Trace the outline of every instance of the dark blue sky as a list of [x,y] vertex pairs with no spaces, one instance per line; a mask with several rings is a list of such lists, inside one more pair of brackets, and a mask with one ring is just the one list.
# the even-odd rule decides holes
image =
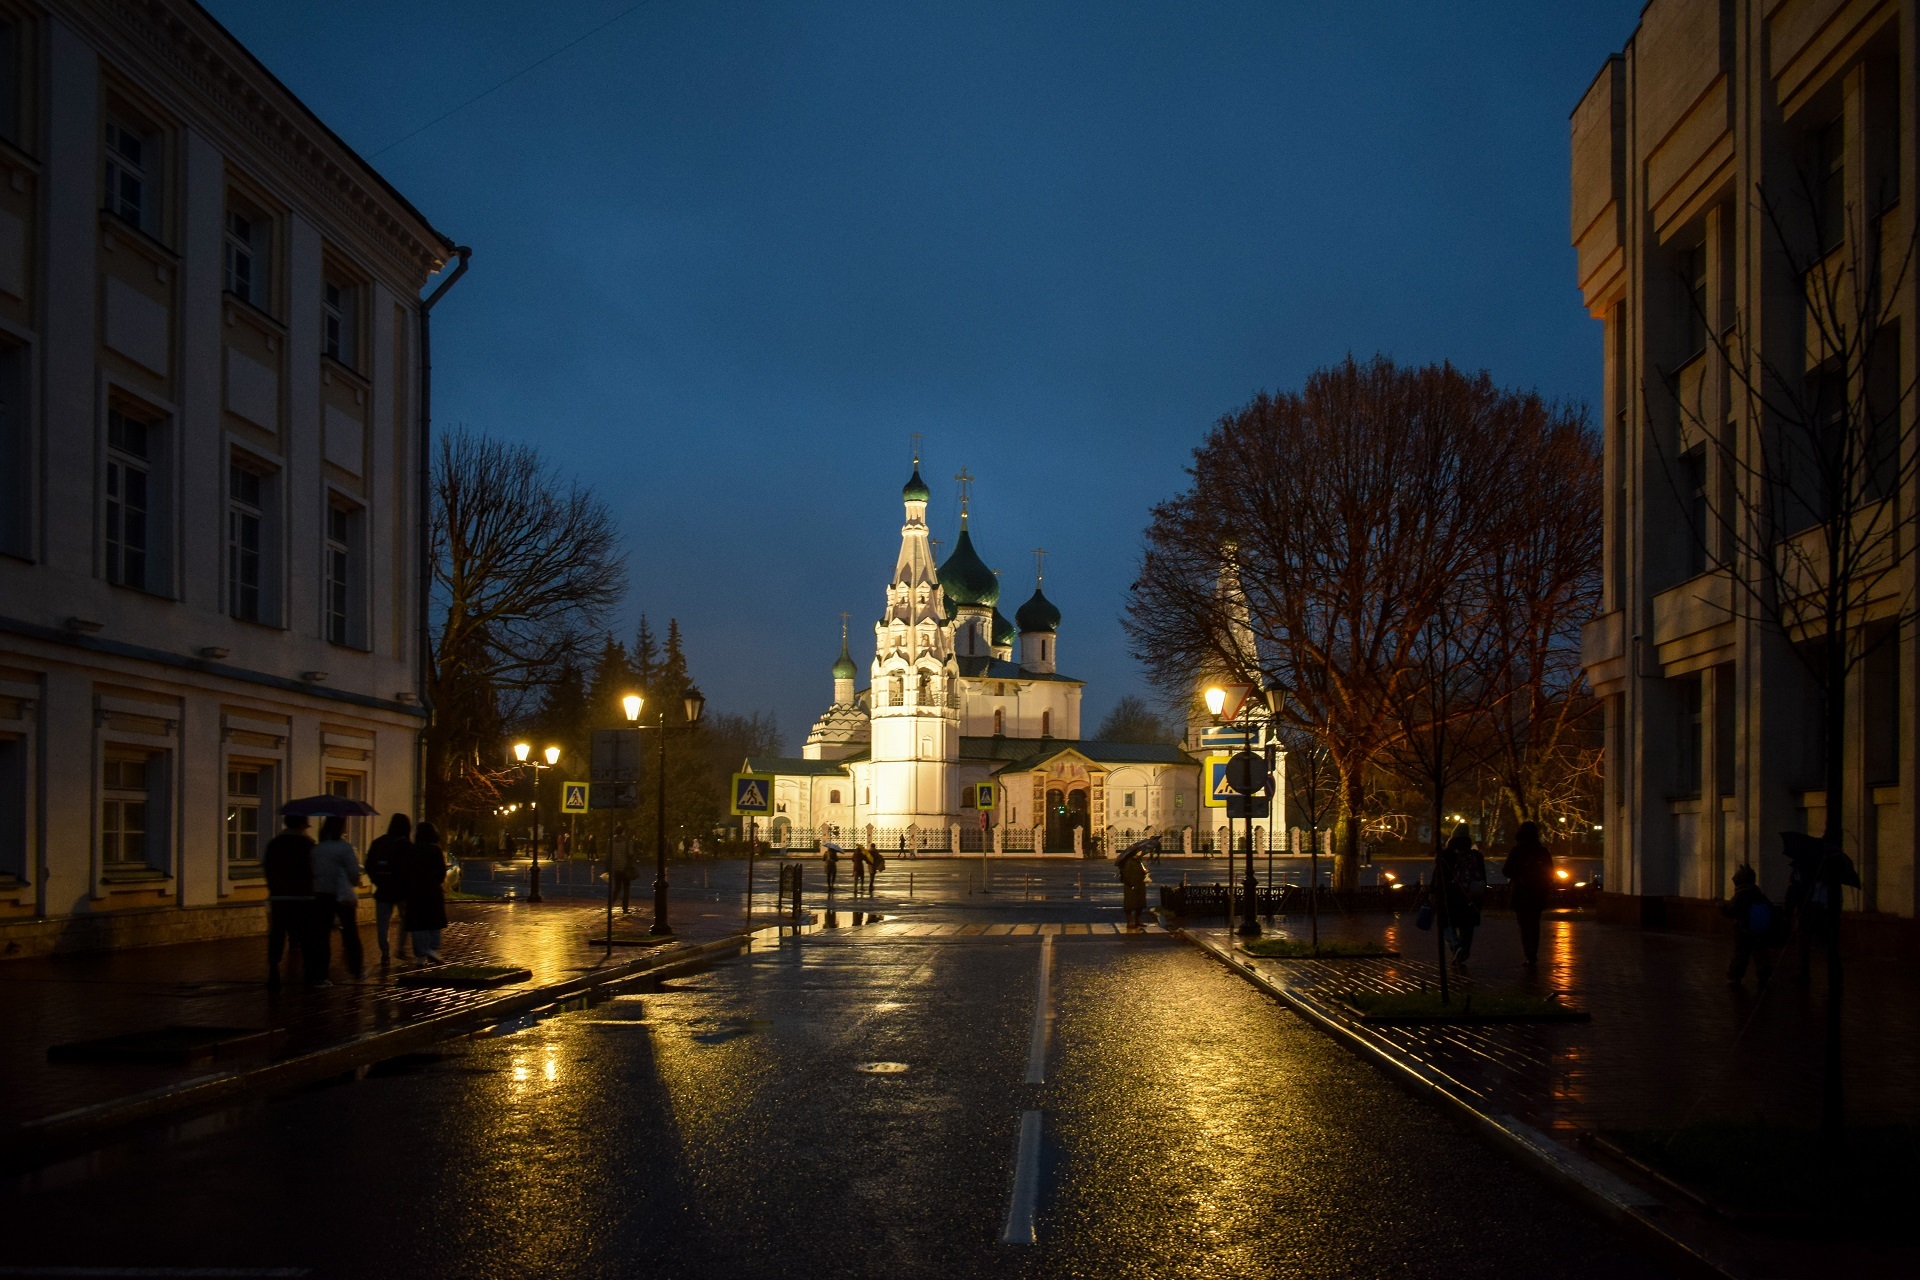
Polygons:
[[215,15],[448,234],[476,248],[473,269],[435,314],[435,419],[532,441],[592,483],[613,508],[630,546],[632,601],[619,623],[678,616],[713,708],[775,711],[792,750],[828,697],[840,610],[850,611],[863,664],[897,544],[911,432],[923,433],[935,535],[953,538],[955,471],[974,473],[974,537],[1015,605],[1032,591],[1032,547],[1049,548],[1047,593],[1062,607],[1061,668],[1088,681],[1087,727],[1141,680],[1117,625],[1150,504],[1182,488],[1189,451],[1218,415],[1348,353],[1455,362],[1555,397],[1598,400],[1600,333],[1579,304],[1568,240],[1567,116],[1606,56],[1632,33],[1639,0],[1466,5],[1210,3],[655,0],[507,87],[388,151],[393,141],[624,10],[632,0],[497,4],[473,0],[205,0]]

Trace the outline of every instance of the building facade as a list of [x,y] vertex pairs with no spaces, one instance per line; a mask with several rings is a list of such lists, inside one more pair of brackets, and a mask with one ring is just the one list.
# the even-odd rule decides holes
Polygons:
[[[1604,702],[1606,727],[1605,870],[1609,909],[1622,917],[1683,922],[1711,917],[1737,866],[1750,863],[1776,899],[1787,878],[1781,831],[1823,832],[1827,805],[1818,678],[1803,659],[1825,633],[1767,612],[1765,563],[1800,538],[1777,496],[1792,464],[1792,403],[1834,425],[1855,420],[1839,405],[1882,403],[1859,422],[1884,423],[1901,456],[1888,474],[1911,475],[1915,342],[1913,270],[1894,271],[1914,239],[1906,193],[1915,190],[1915,4],[1896,0],[1651,0],[1625,49],[1607,60],[1572,115],[1572,235],[1585,305],[1604,328],[1605,604],[1582,638],[1587,675]],[[1916,905],[1916,638],[1897,624],[1914,588],[1911,530],[1916,494],[1911,481],[1854,500],[1893,523],[1909,552],[1861,596],[1849,642],[1864,656],[1846,679],[1844,840],[1864,879],[1846,905],[1882,917],[1913,917]],[[1877,316],[1870,366],[1821,337],[1820,291],[1862,262]],[[1821,448],[1875,450],[1880,440],[1846,443],[1841,425]]]
[[1064,852],[1091,850],[1112,835],[1168,832],[1199,823],[1199,764],[1178,746],[1081,740],[1082,682],[1058,671],[1056,649],[1061,616],[1039,583],[1010,623],[999,610],[999,580],[974,547],[966,496],[962,495],[959,533],[947,561],[937,565],[926,520],[930,496],[916,461],[902,495],[904,518],[896,566],[875,631],[868,687],[857,689],[858,671],[843,634],[841,652],[832,669],[833,702],[811,729],[800,758],[748,758],[746,769],[776,777],[770,838],[877,840],[883,847]]
[[260,853],[282,800],[323,791],[362,797],[384,812],[414,807],[421,725],[421,288],[455,248],[191,0],[0,0],[0,710],[0,950],[7,954],[251,932],[262,927]]

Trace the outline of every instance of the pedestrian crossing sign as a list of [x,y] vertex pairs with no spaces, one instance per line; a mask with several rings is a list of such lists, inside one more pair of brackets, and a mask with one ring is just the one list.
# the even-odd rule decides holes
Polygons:
[[976,807],[981,810],[992,810],[995,806],[995,784],[987,782],[977,784],[976,799]]
[[562,794],[561,813],[566,814],[585,813],[589,811],[589,783],[570,781],[562,784]]
[[744,773],[732,774],[732,814],[736,816],[770,816],[773,812],[773,776]]
[[1226,807],[1229,800],[1239,795],[1227,784],[1227,766],[1231,756],[1224,753],[1206,755],[1204,762],[1204,777],[1208,781],[1203,803],[1208,807]]

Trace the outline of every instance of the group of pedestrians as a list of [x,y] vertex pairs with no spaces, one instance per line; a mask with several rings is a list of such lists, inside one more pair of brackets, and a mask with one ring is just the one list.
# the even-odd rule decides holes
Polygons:
[[[1488,884],[1484,857],[1467,823],[1456,828],[1437,857],[1433,889],[1429,893],[1428,906],[1438,908],[1447,945],[1456,965],[1465,964],[1471,957],[1475,932],[1480,924]],[[1516,917],[1526,968],[1537,969],[1542,917],[1549,904],[1555,876],[1553,859],[1543,843],[1538,823],[1527,821],[1517,828],[1513,845],[1501,867],[1510,887],[1510,905]]]
[[359,889],[363,879],[370,881],[374,892],[380,965],[391,964],[390,925],[399,923],[399,954],[405,959],[409,946],[422,965],[440,963],[439,945],[446,922],[444,887],[448,864],[434,825],[423,822],[415,829],[406,815],[393,815],[387,833],[370,843],[364,867],[345,832],[345,818],[330,816],[322,820],[318,842],[308,834],[309,817],[287,814],[282,832],[268,843],[262,857],[268,889],[268,988],[278,990],[285,957],[291,943],[302,953],[302,977],[308,987],[328,987],[333,937],[339,933],[341,957],[348,974],[357,980],[364,972],[364,955],[358,927]]
[[[852,864],[854,879],[853,894],[858,897],[863,891],[870,895],[874,892],[877,874],[886,868],[886,860],[877,848],[856,844],[847,859]],[[827,844],[823,854],[829,896],[835,891],[842,851],[838,845]]]

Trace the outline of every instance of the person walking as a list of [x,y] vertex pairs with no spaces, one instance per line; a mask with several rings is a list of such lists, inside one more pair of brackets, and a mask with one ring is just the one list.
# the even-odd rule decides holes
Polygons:
[[443,962],[440,953],[442,931],[447,925],[444,892],[448,864],[434,824],[421,822],[408,849],[401,876],[405,894],[405,925],[411,936],[414,952],[422,967]]
[[825,866],[825,875],[828,894],[831,898],[835,888],[841,854],[838,846],[830,843],[825,847],[823,859]]
[[[305,957],[312,954],[313,869],[311,861],[315,843],[308,833],[309,819],[304,815],[286,815],[283,830],[270,841],[261,855],[268,892],[268,990],[277,991],[281,985],[281,968],[290,941]],[[316,973],[324,979],[324,960]]]
[[629,900],[633,866],[632,843],[627,834],[625,825],[616,826],[609,842],[608,874],[611,878],[613,894],[619,898],[622,914],[630,914]]
[[390,965],[389,926],[393,925],[398,935],[398,952],[403,961],[408,955],[408,933],[403,919],[406,896],[402,870],[411,841],[411,822],[406,814],[395,814],[391,818],[387,832],[370,843],[365,860],[365,872],[374,889],[376,908],[376,928],[381,967]]
[[1517,919],[1526,966],[1529,970],[1537,969],[1541,922],[1552,889],[1554,868],[1552,857],[1541,840],[1538,824],[1527,820],[1516,830],[1514,846],[1502,865],[1502,873],[1511,885],[1511,905]]
[[1764,989],[1770,980],[1773,963],[1773,950],[1779,924],[1785,919],[1764,892],[1758,887],[1756,873],[1750,865],[1742,865],[1732,875],[1734,894],[1721,908],[1722,914],[1734,921],[1735,945],[1727,976],[1729,984],[1742,985],[1750,961],[1755,962],[1759,987]]
[[363,872],[352,844],[344,838],[345,818],[332,814],[323,820],[319,842],[313,851],[313,932],[319,964],[317,974],[308,974],[309,985],[326,986],[331,936],[336,924],[342,933],[342,958],[350,976],[358,980],[363,974],[363,954],[357,924],[357,888]]
[[1117,860],[1117,871],[1123,887],[1123,910],[1128,931],[1136,931],[1144,928],[1142,917],[1146,907],[1148,874],[1144,859],[1145,846],[1140,846],[1121,854]]
[[877,847],[870,851],[867,869],[867,885],[869,897],[876,891],[877,874],[885,868],[886,862]]
[[865,845],[856,844],[852,859],[854,878],[853,894],[858,897],[862,890],[862,882],[866,875],[869,864],[869,856]]
[[1470,958],[1474,933],[1480,921],[1480,911],[1486,884],[1484,857],[1476,847],[1470,827],[1463,822],[1456,829],[1438,857],[1435,874],[1435,889],[1442,894],[1447,940],[1457,964],[1464,964]]

